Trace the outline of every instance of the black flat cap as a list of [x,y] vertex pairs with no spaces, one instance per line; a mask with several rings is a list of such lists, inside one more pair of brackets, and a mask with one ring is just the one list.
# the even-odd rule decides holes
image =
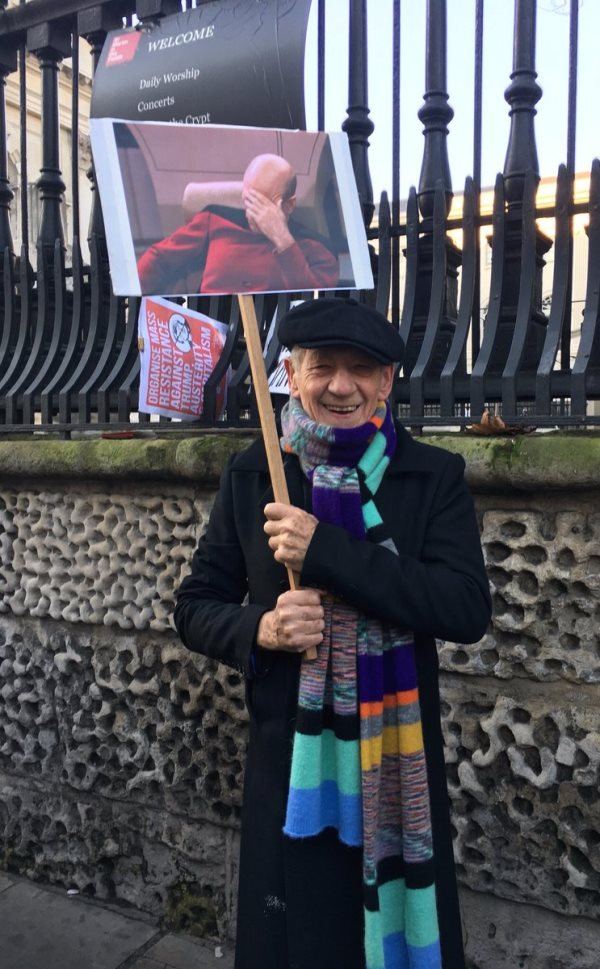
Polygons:
[[324,297],[304,302],[283,316],[278,326],[278,336],[281,343],[290,349],[295,346],[309,348],[315,348],[338,345],[356,347],[382,363],[401,362],[404,354],[404,343],[397,331],[381,313],[351,298],[347,299]]

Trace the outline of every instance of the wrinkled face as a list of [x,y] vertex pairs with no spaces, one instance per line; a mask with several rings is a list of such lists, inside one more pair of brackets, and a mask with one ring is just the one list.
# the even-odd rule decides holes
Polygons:
[[392,388],[394,365],[382,364],[364,352],[350,347],[334,346],[315,349],[306,349],[299,365],[287,359],[286,364],[292,397],[298,398],[307,414],[317,422],[336,427],[357,427],[370,419],[375,411],[379,400],[386,399]]

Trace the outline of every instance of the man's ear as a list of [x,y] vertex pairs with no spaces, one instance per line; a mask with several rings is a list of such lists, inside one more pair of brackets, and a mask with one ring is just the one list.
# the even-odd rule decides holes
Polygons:
[[284,359],[284,364],[288,380],[290,390],[290,394],[292,397],[299,398],[300,396],[296,373],[291,358]]
[[395,364],[391,363],[382,366],[381,381],[380,398],[386,400],[389,396],[392,389],[394,378],[395,368]]
[[281,205],[282,210],[285,215],[289,217],[294,210],[297,202],[296,195],[294,195],[282,200]]

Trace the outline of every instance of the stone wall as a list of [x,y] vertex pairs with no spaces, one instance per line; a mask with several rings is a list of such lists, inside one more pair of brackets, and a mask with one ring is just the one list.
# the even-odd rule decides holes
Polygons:
[[[246,442],[215,437],[174,441],[0,442],[0,819],[2,865],[10,870],[143,910],[199,934],[230,935],[233,927],[246,716],[239,676],[181,648],[170,621],[174,590],[185,572],[207,515],[225,455]],[[496,442],[449,436],[434,442],[464,452],[478,510],[496,612],[489,633],[475,646],[440,643],[444,724],[457,860],[470,965],[476,969],[596,969],[600,944],[600,785],[600,437],[539,435],[534,438]]]

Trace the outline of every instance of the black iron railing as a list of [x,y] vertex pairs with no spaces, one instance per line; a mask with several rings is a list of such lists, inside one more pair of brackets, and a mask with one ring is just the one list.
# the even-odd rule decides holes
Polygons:
[[[446,0],[427,0],[425,95],[418,116],[423,125],[424,147],[420,176],[404,207],[400,199],[400,117],[417,111],[402,101],[400,78],[401,0],[393,1],[393,77],[389,106],[392,135],[392,181],[375,207],[369,168],[369,141],[373,128],[368,109],[367,0],[350,0],[347,133],[376,271],[376,291],[360,295],[387,313],[406,341],[407,357],[394,389],[399,412],[412,427],[461,426],[479,419],[485,406],[499,410],[506,422],[540,426],[600,424],[594,403],[600,400],[600,162],[592,164],[589,202],[573,204],[577,90],[578,0],[570,0],[570,48],[566,161],[558,171],[555,205],[536,209],[536,190],[540,179],[534,129],[535,106],[542,95],[535,69],[536,0],[514,0],[514,66],[506,93],[511,124],[504,169],[496,181],[492,216],[481,215],[482,85],[484,2],[475,0],[473,176],[466,180],[461,219],[448,219],[453,193],[446,141],[452,118],[446,79]],[[83,261],[80,235],[79,38],[88,42],[95,67],[107,32],[138,17],[141,27],[193,3],[187,0],[33,0],[9,7],[0,0],[0,434],[35,430],[69,436],[79,431],[142,429],[164,432],[257,425],[236,300],[196,296],[193,307],[230,324],[224,353],[207,387],[203,417],[190,425],[138,414],[137,299],[116,297],[111,289],[101,208],[90,171],[93,199],[87,238],[90,257]],[[42,163],[37,186],[41,215],[35,251],[30,248],[27,160],[27,79],[31,55],[38,60],[42,83]],[[14,199],[8,172],[5,89],[7,78],[18,70],[20,89],[20,241],[12,239],[10,219]],[[587,286],[581,331],[575,344],[571,333],[574,214],[589,212]],[[71,159],[59,157],[58,68],[65,58],[72,58]],[[325,126],[325,0],[316,0],[318,27],[318,119]],[[481,292],[480,227],[489,226],[492,252],[490,292]],[[72,172],[72,234],[65,240],[61,207],[65,188],[61,173],[69,164]],[[257,310],[265,338],[275,306],[285,310],[290,295],[258,297]],[[542,270],[549,247],[554,246],[554,275],[548,316],[542,306]],[[228,366],[233,366],[225,419],[216,419],[216,387]],[[266,350],[268,366],[275,367],[280,349],[274,337]],[[543,235],[537,221],[554,218],[554,239]],[[460,249],[448,233],[462,228]],[[481,327],[481,305],[488,307]]]

